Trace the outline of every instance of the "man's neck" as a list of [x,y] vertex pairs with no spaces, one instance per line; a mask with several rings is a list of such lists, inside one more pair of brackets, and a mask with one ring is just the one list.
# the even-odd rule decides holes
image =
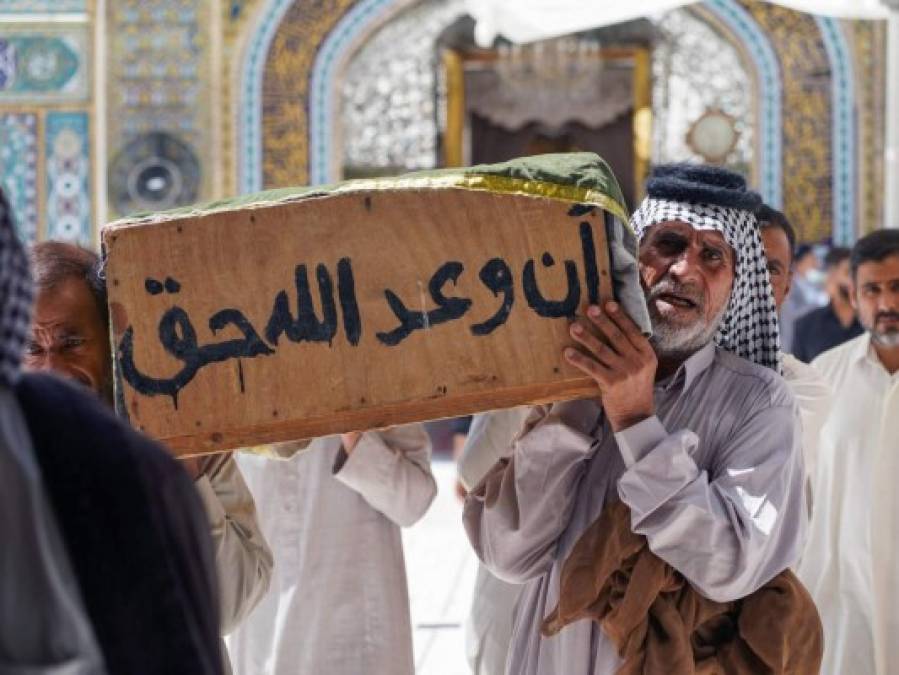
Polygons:
[[853,324],[855,320],[855,314],[854,310],[850,304],[835,300],[831,300],[831,306],[832,310],[843,328],[847,328]]
[[675,373],[678,369],[693,353],[687,354],[677,354],[657,355],[657,369],[655,379],[656,382],[663,381]]
[[899,347],[888,347],[880,344],[872,338],[871,343],[880,362],[890,375],[899,371]]

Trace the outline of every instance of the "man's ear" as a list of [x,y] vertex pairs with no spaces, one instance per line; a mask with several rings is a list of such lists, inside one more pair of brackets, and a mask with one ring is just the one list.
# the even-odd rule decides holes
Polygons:
[[856,313],[858,313],[857,289],[856,278],[850,277],[849,293],[851,306]]

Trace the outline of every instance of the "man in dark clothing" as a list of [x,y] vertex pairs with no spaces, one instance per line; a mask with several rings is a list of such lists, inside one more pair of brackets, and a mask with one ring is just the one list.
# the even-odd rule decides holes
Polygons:
[[[213,554],[202,506],[187,474],[161,447],[135,432],[104,409],[99,400],[52,376],[19,373],[19,362],[28,333],[32,290],[26,255],[17,241],[6,201],[0,193],[0,395],[0,450],[36,459],[28,477],[39,479],[52,517],[32,521],[60,537],[63,546],[45,549],[44,561],[71,572],[75,580],[73,621],[89,622],[89,630],[71,631],[82,636],[66,650],[56,650],[62,630],[30,641],[37,646],[25,655],[18,647],[16,617],[42,611],[33,604],[47,600],[47,595],[4,594],[0,599],[0,668],[3,672],[153,675],[221,675],[222,665],[218,639],[218,611]],[[0,570],[15,569],[15,556],[23,554],[20,541],[0,543]],[[102,667],[89,655],[94,644],[99,649]],[[0,482],[25,476],[0,474]],[[35,631],[57,631],[50,623]]]
[[849,267],[850,249],[835,246],[826,256],[824,262],[827,275],[826,288],[830,301],[827,306],[811,311],[796,322],[792,353],[803,362],[809,363],[818,355],[863,333],[864,329],[858,321],[850,300],[850,276]]

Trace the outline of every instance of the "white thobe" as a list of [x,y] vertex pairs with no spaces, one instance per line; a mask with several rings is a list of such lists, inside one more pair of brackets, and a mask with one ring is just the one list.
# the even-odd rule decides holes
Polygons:
[[815,501],[808,542],[798,574],[816,601],[824,627],[825,649],[822,674],[885,675],[899,672],[899,576],[899,498],[895,489],[899,470],[899,373],[890,375],[878,360],[867,333],[819,356],[813,363],[832,386],[834,394],[832,410],[819,438],[818,459],[813,482]]
[[272,573],[273,556],[260,528],[253,497],[231,453],[209,458],[207,469],[195,483],[210,523],[210,532],[213,543],[219,586],[221,633],[226,635],[233,631],[258,603],[268,590]]
[[811,480],[814,475],[817,458],[817,450],[820,432],[827,420],[832,402],[832,391],[830,385],[817,369],[801,361],[791,354],[782,354],[783,375],[799,408],[802,422],[802,436],[803,454],[807,479],[807,489],[810,513],[813,502],[813,494],[811,490]]
[[[502,675],[505,671],[506,659],[511,638],[513,614],[522,586],[499,579],[489,571],[483,563],[479,563],[469,616],[466,623],[466,656],[473,675]],[[458,462],[459,477],[466,490],[474,488],[497,462],[510,453],[513,441],[522,430],[531,408],[519,407],[476,415],[473,420]]]
[[400,527],[411,525],[423,516],[438,491],[430,469],[430,441],[420,424],[363,434],[351,454],[344,453],[338,436],[313,440],[307,449],[284,461],[241,453],[237,458],[256,500],[263,531],[274,550],[275,566],[271,590],[257,608],[228,639],[233,667],[239,675],[413,675],[414,667],[408,593]]
[[[235,629],[259,602],[268,590],[272,575],[272,553],[262,535],[256,515],[256,506],[232,453],[206,458],[206,471],[194,482],[209,521],[209,531],[215,556],[215,571],[218,578],[221,634],[226,635]],[[232,672],[228,657],[228,649],[222,640],[222,660],[226,675]]]

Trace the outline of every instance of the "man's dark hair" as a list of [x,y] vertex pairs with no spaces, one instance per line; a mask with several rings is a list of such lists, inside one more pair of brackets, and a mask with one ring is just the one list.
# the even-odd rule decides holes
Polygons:
[[105,282],[101,275],[101,261],[98,255],[89,249],[68,242],[54,241],[46,241],[35,244],[31,249],[30,254],[34,283],[38,291],[51,289],[66,279],[75,278],[85,282],[107,327],[109,323],[107,304],[107,294]]
[[798,245],[795,251],[794,258],[794,262],[798,262],[805,258],[806,256],[814,254],[814,248],[810,244],[804,243]]
[[884,229],[873,232],[858,240],[851,251],[850,264],[852,277],[855,278],[859,267],[866,262],[879,262],[892,255],[899,255],[899,230],[893,229]]
[[770,228],[778,228],[782,230],[786,236],[789,244],[791,258],[791,262],[796,259],[797,253],[796,245],[797,243],[795,230],[789,221],[783,213],[763,203],[756,211],[756,215],[761,229]]
[[851,250],[846,247],[835,246],[828,251],[824,257],[823,263],[825,270],[830,270],[834,268],[844,261],[850,258],[851,254]]

